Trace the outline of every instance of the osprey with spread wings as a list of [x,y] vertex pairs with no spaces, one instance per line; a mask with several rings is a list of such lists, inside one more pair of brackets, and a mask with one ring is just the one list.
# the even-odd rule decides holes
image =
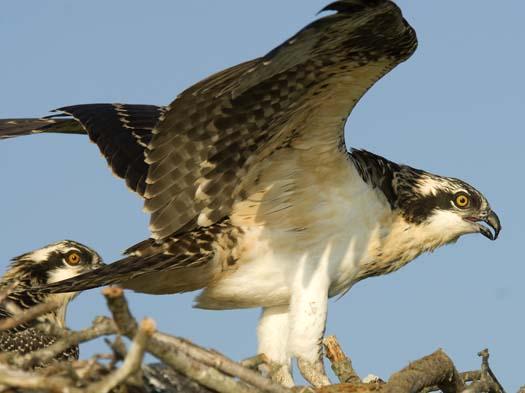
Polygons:
[[291,359],[295,357],[302,375],[315,386],[328,383],[320,356],[320,340],[324,333],[328,297],[343,293],[359,280],[397,270],[421,254],[456,240],[465,233],[480,233],[494,241],[501,228],[498,218],[480,192],[461,180],[440,176],[393,162],[363,150],[346,150],[343,134],[346,119],[362,95],[380,78],[411,55],[417,47],[416,34],[393,2],[386,0],[338,0],[324,9],[333,13],[319,19],[264,56],[217,73],[184,91],[168,106],[109,104],[78,105],[59,109],[57,114],[41,119],[9,119],[0,121],[0,137],[53,132],[86,134],[98,146],[115,174],[124,179],[130,188],[144,198],[146,211],[151,213],[151,238],[127,249],[125,259],[45,288],[49,291],[66,293],[115,283],[143,293],[164,294],[202,289],[196,306],[211,309],[263,307],[258,329],[259,351],[281,366],[275,377],[284,384],[292,385]]

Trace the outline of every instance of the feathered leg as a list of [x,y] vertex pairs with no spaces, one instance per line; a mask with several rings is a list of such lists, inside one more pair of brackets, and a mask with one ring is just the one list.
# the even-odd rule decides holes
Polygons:
[[311,272],[310,276],[306,277],[301,274],[296,279],[291,298],[289,318],[290,322],[288,346],[291,355],[297,358],[298,367],[304,378],[314,386],[330,385],[330,381],[326,375],[323,362],[322,349],[322,340],[325,330],[327,313],[329,281],[321,268],[317,271]]
[[286,386],[290,387],[295,386],[291,372],[291,359],[288,350],[288,330],[289,326],[288,305],[265,308],[263,309],[258,328],[258,334],[259,344],[258,353],[265,354],[277,368],[271,372],[272,379]]

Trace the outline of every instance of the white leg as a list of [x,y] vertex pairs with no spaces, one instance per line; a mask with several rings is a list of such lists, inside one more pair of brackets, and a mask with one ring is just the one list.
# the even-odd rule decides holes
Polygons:
[[263,353],[279,368],[272,371],[272,379],[286,386],[290,387],[295,386],[291,372],[291,361],[288,349],[289,316],[288,314],[289,308],[287,304],[286,306],[267,307],[263,309],[257,331],[259,343],[258,353]]
[[331,384],[324,370],[322,352],[322,341],[326,324],[329,282],[322,271],[310,272],[311,276],[306,276],[307,272],[303,271],[296,279],[291,298],[290,311],[289,350],[292,356],[296,357],[299,369],[304,378],[314,386],[319,386]]

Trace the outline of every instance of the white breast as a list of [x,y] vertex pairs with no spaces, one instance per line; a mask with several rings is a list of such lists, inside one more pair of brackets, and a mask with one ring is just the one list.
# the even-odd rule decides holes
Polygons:
[[[295,173],[284,161],[279,166],[278,156],[271,167],[261,167],[259,182],[247,199],[236,204],[231,223],[241,227],[244,233],[235,250],[237,263],[225,270],[218,280],[208,287],[197,300],[197,306],[204,308],[230,308],[268,306],[288,304],[293,280],[299,273],[304,277],[328,276],[331,284],[330,295],[334,295],[346,289],[351,285],[360,265],[367,263],[374,257],[371,253],[384,233],[381,224],[391,217],[391,211],[383,195],[363,182],[350,162],[339,156],[334,165],[319,165],[311,160]],[[299,156],[293,158],[299,163],[303,157]]]

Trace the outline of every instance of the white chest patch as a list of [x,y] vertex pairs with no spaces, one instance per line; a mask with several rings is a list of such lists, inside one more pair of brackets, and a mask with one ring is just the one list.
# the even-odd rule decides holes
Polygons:
[[353,168],[345,162],[345,174],[332,174],[333,184],[328,177],[320,184],[312,179],[298,179],[282,178],[281,184],[262,185],[261,190],[235,206],[235,213],[232,217],[232,222],[240,227],[244,233],[234,251],[237,257],[236,265],[223,272],[220,278],[206,288],[196,301],[198,307],[215,309],[268,306],[288,304],[293,284],[298,274],[306,280],[315,279],[319,277],[328,278],[330,295],[334,295],[348,288],[362,265],[368,263],[375,256],[370,253],[385,234],[381,224],[388,221],[392,214],[385,198],[362,181]]
[[[68,303],[76,297],[78,293],[76,292],[72,292],[68,293],[62,293],[50,295],[52,299],[56,300],[63,305],[56,311],[57,321],[56,321],[61,327],[65,327],[65,322]],[[73,267],[71,266],[64,266],[63,268],[55,269],[54,271],[50,272],[49,283],[53,283],[67,279],[78,275],[84,272],[86,270],[80,266]]]

